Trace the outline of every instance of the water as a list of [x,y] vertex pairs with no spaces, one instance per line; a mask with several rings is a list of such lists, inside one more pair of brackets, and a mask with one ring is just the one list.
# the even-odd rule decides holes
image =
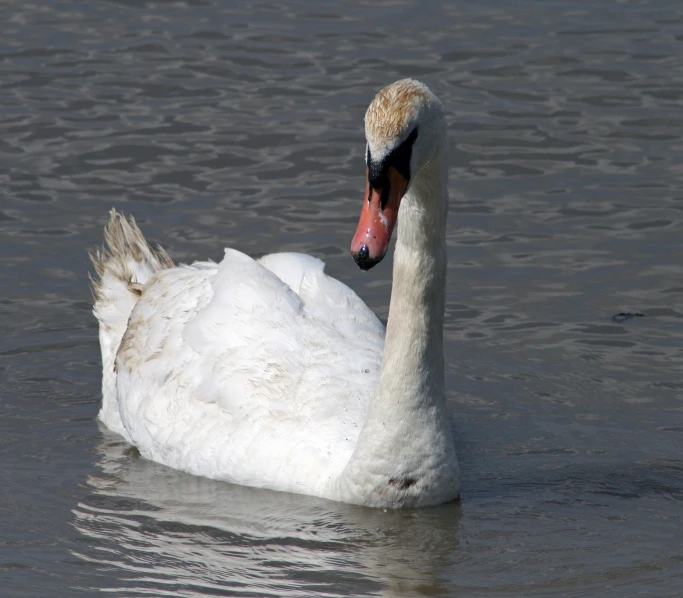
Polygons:
[[[0,584],[3,596],[95,596],[104,590],[118,596],[677,596],[683,594],[683,170],[680,166],[683,92],[683,10],[678,2],[517,2],[251,3],[243,10],[215,0],[184,2],[84,1],[7,2],[2,5],[0,100],[0,330]],[[363,275],[347,254],[363,195],[363,111],[379,87],[408,74],[427,81],[448,108],[452,154],[446,351],[448,396],[463,473],[462,503],[418,511],[383,512],[303,497],[235,487],[179,473],[146,461],[98,425],[100,366],[96,324],[91,314],[86,250],[101,243],[103,225],[112,206],[135,215],[149,239],[164,244],[177,261],[220,257],[226,244],[255,255],[281,250],[306,251],[327,261],[327,271],[356,289],[382,318],[387,314],[391,260]],[[620,312],[645,315],[612,320]]]

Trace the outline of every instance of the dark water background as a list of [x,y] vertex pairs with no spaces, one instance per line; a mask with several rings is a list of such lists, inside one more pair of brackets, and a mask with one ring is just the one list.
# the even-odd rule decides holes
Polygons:
[[[25,597],[120,596],[682,596],[683,581],[683,7],[679,1],[285,2],[185,2],[4,0],[0,10],[0,595]],[[425,80],[447,106],[452,153],[446,336],[447,385],[463,473],[462,504],[409,512],[374,511],[310,498],[230,486],[182,474],[145,461],[95,422],[100,400],[100,357],[88,286],[86,250],[100,243],[108,210],[113,206],[135,215],[150,240],[163,243],[176,261],[221,257],[224,245],[257,255],[285,249],[309,252],[327,261],[327,271],[355,289],[385,318],[391,279],[390,259],[367,275],[358,271],[347,253],[363,197],[363,111],[379,87],[406,75]],[[646,314],[621,321],[611,319],[620,311]]]

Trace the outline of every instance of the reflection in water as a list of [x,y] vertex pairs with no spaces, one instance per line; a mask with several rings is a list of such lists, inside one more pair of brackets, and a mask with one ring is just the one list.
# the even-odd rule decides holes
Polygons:
[[457,548],[457,528],[461,510],[457,503],[419,510],[376,510],[303,496],[238,486],[185,474],[140,458],[135,450],[119,437],[103,429],[104,439],[100,445],[102,472],[88,477],[94,492],[74,509],[76,528],[90,540],[76,555],[105,569],[118,569],[121,586],[106,588],[121,595],[130,592],[181,595],[200,591],[209,595],[321,595],[330,596],[369,595],[448,595],[446,587],[439,581],[451,555]]

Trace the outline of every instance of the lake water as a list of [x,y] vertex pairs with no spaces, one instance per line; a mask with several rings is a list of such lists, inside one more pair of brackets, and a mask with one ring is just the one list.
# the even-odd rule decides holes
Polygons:
[[[4,0],[0,56],[0,595],[24,597],[133,596],[683,596],[683,7],[678,1],[286,2],[250,2],[242,9],[217,0],[179,2]],[[440,96],[448,111],[452,153],[446,336],[448,397],[463,474],[462,501],[437,508],[398,512],[366,509],[305,497],[238,487],[193,477],[146,461],[95,421],[100,401],[100,355],[88,284],[87,250],[102,242],[102,228],[111,206],[134,215],[149,239],[163,244],[177,262],[221,257],[224,245],[257,255],[280,250],[308,252],[327,261],[327,272],[353,287],[383,319],[387,316],[392,260],[363,274],[347,253],[363,199],[363,112],[378,89],[404,75],[423,79]]]

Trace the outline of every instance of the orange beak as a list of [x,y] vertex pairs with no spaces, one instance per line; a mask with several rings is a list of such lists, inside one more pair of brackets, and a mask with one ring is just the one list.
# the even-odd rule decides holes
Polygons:
[[407,180],[392,167],[388,167],[387,180],[388,189],[381,188],[373,189],[367,179],[365,199],[361,213],[359,223],[351,244],[351,253],[357,265],[364,270],[368,270],[381,261],[387,251],[392,233],[397,219],[400,203],[407,187]]

